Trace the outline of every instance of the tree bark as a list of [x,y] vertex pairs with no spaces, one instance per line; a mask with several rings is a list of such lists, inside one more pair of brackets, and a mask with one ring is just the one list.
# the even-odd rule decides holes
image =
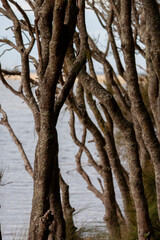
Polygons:
[[[43,223],[42,219],[48,209],[49,208],[52,212],[54,216],[54,220],[57,224],[56,233],[56,237],[60,240],[65,239],[65,225],[62,213],[60,198],[59,180],[58,157],[58,150],[57,135],[56,130],[53,124],[53,112],[45,106],[45,108],[41,113],[41,126],[38,144],[36,154],[36,162],[34,170],[34,192],[32,204],[32,209],[30,225],[29,234],[29,239],[37,239],[41,240],[48,239],[49,225],[53,222],[49,223]],[[50,202],[50,208],[49,205],[49,200],[52,199],[52,206]]]
[[[159,216],[160,218],[160,161],[160,145],[156,136],[151,119],[143,102],[142,97],[140,93],[138,82],[138,78],[136,68],[135,66],[134,45],[131,26],[131,1],[122,0],[121,5],[121,17],[122,43],[125,62],[126,68],[126,74],[129,98],[131,103],[131,111],[136,116],[141,128],[145,144],[149,152],[154,165],[155,175],[157,194],[157,203]],[[148,225],[150,224],[148,221]]]
[[151,42],[151,56],[153,63],[154,68],[156,73],[159,80],[160,82],[160,16],[158,4],[156,0],[145,0],[143,1],[143,5],[145,12],[146,24],[149,31],[148,32]]
[[85,88],[99,99],[104,105],[108,110],[113,120],[117,126],[124,134],[127,152],[129,164],[130,172],[130,182],[132,195],[134,196],[134,204],[135,202],[137,220],[139,231],[139,236],[144,240],[144,233],[148,233],[148,232],[152,233],[152,230],[149,218],[147,203],[144,192],[144,188],[142,178],[142,173],[138,151],[138,147],[133,127],[133,125],[125,120],[119,108],[114,99],[104,88],[88,75],[81,70],[81,77],[80,81]]
[[[47,239],[49,232],[49,225],[52,232],[52,237],[58,240],[65,240],[65,223],[62,210],[60,194],[58,156],[58,143],[56,125],[60,110],[64,102],[66,97],[74,82],[77,72],[73,74],[68,85],[65,85],[66,93],[62,95],[60,99],[56,100],[56,88],[61,72],[65,55],[70,41],[72,40],[77,20],[77,8],[75,0],[66,1],[60,0],[56,0],[52,2],[48,1],[43,2],[37,1],[35,10],[36,20],[39,30],[37,33],[40,34],[41,42],[38,35],[37,40],[39,47],[39,62],[38,66],[39,84],[39,90],[40,96],[39,100],[40,118],[40,129],[35,161],[34,174],[34,193],[33,197],[31,218],[30,222],[29,239],[35,240],[34,239],[43,240]],[[45,222],[43,221],[45,214],[49,209],[54,216],[54,221]],[[60,102],[59,108],[55,110],[55,105]]]
[[133,202],[130,191],[130,187],[129,187],[123,172],[123,168],[120,162],[120,160],[117,151],[113,135],[113,131],[110,130],[105,123],[97,107],[95,102],[92,97],[91,93],[87,92],[86,90],[86,95],[87,101],[92,111],[93,112],[98,124],[102,131],[104,135],[105,143],[105,149],[107,153],[111,167],[112,169],[121,192],[123,203],[125,215],[125,218],[127,226],[129,229],[131,227],[131,223],[135,217],[134,214],[135,208],[134,210]]
[[92,134],[93,135],[96,147],[99,154],[100,159],[102,167],[102,177],[104,182],[104,186],[103,201],[105,208],[105,215],[104,219],[106,223],[107,228],[109,232],[109,235],[115,239],[118,239],[121,235],[116,208],[116,202],[114,189],[113,182],[112,174],[110,165],[107,154],[104,148],[105,147],[105,143],[104,139],[101,134],[91,120],[88,115],[85,109],[83,97],[83,89],[81,85],[79,85],[76,98],[77,98],[77,101],[79,108],[76,108],[76,106],[74,106],[74,101],[73,99],[69,101],[69,99],[68,99],[70,107],[73,108],[81,122]]

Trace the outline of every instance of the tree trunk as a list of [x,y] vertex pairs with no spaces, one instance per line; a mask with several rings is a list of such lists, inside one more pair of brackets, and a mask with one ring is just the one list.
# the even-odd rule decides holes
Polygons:
[[151,57],[155,71],[160,82],[160,17],[159,8],[156,0],[145,0],[143,1],[143,5],[145,12],[146,24],[149,31],[148,32],[151,42]]
[[160,145],[156,136],[151,119],[145,106],[143,102],[138,83],[138,79],[135,62],[134,49],[135,51],[134,44],[131,26],[131,2],[129,1],[123,0],[121,4],[121,15],[122,43],[123,49],[126,68],[126,74],[129,98],[131,103],[131,112],[136,116],[142,130],[143,137],[146,147],[149,152],[154,165],[155,173],[156,184],[157,194],[157,201],[159,217],[160,219]]
[[59,174],[60,184],[60,188],[62,192],[62,205],[63,213],[66,225],[66,238],[72,240],[78,239],[76,237],[76,229],[77,229],[74,224],[73,218],[73,214],[75,211],[75,209],[71,207],[70,203],[69,190],[69,186],[63,179],[61,174]]
[[135,209],[133,205],[133,199],[132,201],[130,190],[125,177],[123,173],[123,168],[120,162],[120,161],[115,144],[114,138],[113,135],[113,130],[109,129],[108,128],[104,122],[104,121],[92,97],[92,94],[90,93],[86,90],[86,93],[87,101],[94,114],[95,117],[98,123],[100,128],[101,128],[104,135],[105,143],[106,143],[105,148],[106,151],[109,159],[110,164],[121,192],[123,202],[124,210],[126,218],[126,222],[128,229],[131,225],[131,223],[134,219],[134,213]]
[[[34,170],[34,191],[32,203],[32,209],[30,225],[29,234],[29,240],[43,240],[48,239],[48,235],[49,227],[53,220],[53,219],[44,219],[47,211],[51,209],[53,216],[54,214],[54,220],[57,224],[56,233],[57,240],[61,240],[65,239],[65,227],[60,199],[59,179],[58,158],[58,150],[57,133],[55,128],[53,124],[53,111],[45,105],[46,106],[41,108],[41,126],[38,143],[36,151],[36,162]],[[50,198],[52,204],[53,205],[49,206],[49,202]]]
[[152,229],[151,224],[149,219],[147,203],[144,192],[144,188],[142,179],[142,175],[139,156],[138,151],[138,147],[134,132],[133,125],[125,120],[118,106],[113,98],[104,88],[88,75],[82,71],[81,72],[81,78],[80,80],[82,84],[85,88],[99,99],[99,101],[103,103],[104,105],[108,110],[113,120],[117,126],[124,134],[126,145],[129,164],[130,172],[130,177],[131,191],[133,196],[137,196],[134,199],[136,210],[137,221],[139,229],[139,233],[140,239],[144,239],[144,233],[152,232]]
[[106,224],[110,237],[114,239],[119,239],[121,235],[119,221],[118,223],[118,218],[116,210],[116,202],[114,189],[113,182],[112,173],[110,165],[107,154],[104,148],[105,146],[105,141],[103,137],[97,128],[91,120],[87,114],[85,110],[85,106],[83,107],[84,102],[83,101],[83,88],[80,83],[78,88],[77,95],[78,96],[76,96],[79,108],[76,109],[74,106],[74,100],[72,100],[68,102],[69,104],[75,111],[82,124],[90,131],[94,138],[95,143],[100,159],[102,167],[102,171],[101,175],[103,179],[104,183],[103,204],[104,202],[105,211],[105,215],[104,220]]
[[149,37],[149,29],[147,25],[146,30],[145,36],[146,54],[146,63],[148,75],[148,93],[149,101],[155,124],[159,141],[160,141],[160,119],[159,115],[160,111],[160,87],[159,80],[156,73],[152,62],[151,55],[151,41]]

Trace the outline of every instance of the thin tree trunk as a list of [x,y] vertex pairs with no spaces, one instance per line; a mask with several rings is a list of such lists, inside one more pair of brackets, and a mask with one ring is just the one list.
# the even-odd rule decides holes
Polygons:
[[130,227],[132,222],[134,218],[134,213],[135,209],[133,205],[133,201],[131,197],[130,189],[128,185],[125,177],[123,173],[123,169],[118,155],[112,131],[108,129],[108,128],[105,124],[103,119],[93,99],[91,94],[87,90],[86,92],[87,102],[92,110],[97,121],[104,134],[105,144],[106,142],[105,149],[106,150],[109,160],[110,164],[114,174],[119,187],[122,195],[123,204],[124,206],[124,210],[126,217],[126,221],[127,227]]
[[60,187],[62,192],[62,205],[63,213],[66,225],[66,238],[70,238],[68,239],[72,240],[76,239],[76,229],[77,229],[74,224],[73,218],[73,214],[75,211],[75,209],[71,207],[70,203],[69,190],[69,186],[63,179],[61,174],[59,174],[60,183]]
[[[121,235],[120,230],[116,209],[116,202],[114,189],[112,175],[110,164],[108,158],[108,157],[104,148],[105,147],[105,143],[104,139],[101,134],[93,123],[88,116],[85,110],[85,105],[83,109],[83,105],[84,103],[83,100],[83,90],[82,86],[79,86],[77,93],[77,98],[79,109],[74,107],[74,106],[73,102],[68,100],[69,105],[74,108],[75,111],[77,115],[82,123],[92,134],[94,138],[95,144],[100,158],[101,164],[103,167],[102,173],[102,177],[104,182],[104,194],[103,201],[105,208],[105,215],[104,219],[106,223],[107,228],[109,232],[109,235],[115,239],[119,239]],[[80,110],[81,108],[82,112]]]
[[142,2],[145,12],[146,24],[149,31],[148,32],[151,42],[151,57],[155,71],[160,83],[160,29],[160,17],[159,8],[156,0],[143,0],[143,4]]
[[148,95],[152,113],[154,118],[156,128],[159,141],[160,141],[160,113],[160,107],[159,109],[160,103],[160,87],[159,80],[155,71],[151,58],[151,42],[149,36],[149,30],[147,25],[146,28],[145,38],[146,52],[146,63],[148,75]]
[[132,195],[134,196],[134,200],[136,211],[137,220],[139,232],[140,239],[144,239],[144,233],[148,232],[152,233],[152,229],[151,224],[149,218],[147,203],[144,192],[144,188],[142,178],[142,173],[138,151],[138,147],[134,132],[133,125],[125,120],[118,106],[113,98],[104,88],[88,75],[83,71],[81,71],[81,77],[80,81],[85,88],[99,99],[104,105],[108,110],[113,120],[119,129],[123,132],[126,143],[127,152],[130,171],[130,183]]
[[[136,116],[142,130],[143,138],[146,146],[149,152],[154,165],[156,185],[157,195],[157,202],[159,218],[160,218],[160,145],[155,133],[153,125],[151,119],[143,102],[142,97],[140,93],[138,82],[138,78],[135,64],[134,45],[131,26],[131,1],[122,0],[121,5],[121,19],[122,39],[122,43],[123,49],[126,68],[126,74],[129,98],[131,103],[131,111]],[[148,221],[148,225],[150,224]]]
[[55,158],[54,168],[55,170],[53,171],[51,187],[50,200],[50,208],[53,213],[54,217],[54,222],[52,226],[56,226],[56,228],[52,228],[51,226],[51,231],[53,230],[54,232],[54,233],[53,237],[57,240],[62,240],[66,239],[66,233],[65,229],[66,229],[65,221],[63,215],[61,200],[60,195],[60,191],[59,178],[57,178],[57,174],[59,176],[58,160],[58,156],[56,156],[57,160]]

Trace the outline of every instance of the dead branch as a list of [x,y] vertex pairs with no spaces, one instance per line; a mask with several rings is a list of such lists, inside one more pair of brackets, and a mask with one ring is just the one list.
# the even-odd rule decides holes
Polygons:
[[0,124],[4,125],[8,130],[13,140],[17,146],[24,162],[25,168],[28,173],[29,173],[32,178],[33,178],[33,170],[31,165],[28,159],[23,147],[21,143],[18,139],[13,130],[8,121],[8,118],[6,113],[1,107],[0,105],[0,112],[2,115],[2,117],[0,121]]

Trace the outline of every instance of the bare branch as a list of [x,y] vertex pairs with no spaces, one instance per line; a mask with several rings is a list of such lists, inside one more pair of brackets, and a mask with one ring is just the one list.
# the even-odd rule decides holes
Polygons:
[[[106,23],[106,18],[104,14],[95,6],[95,2],[93,0],[92,3],[89,1],[87,1],[88,6],[90,6],[90,7],[95,13],[98,19],[100,24],[101,24],[102,28],[104,28],[105,30],[106,27],[104,23],[105,23]],[[102,19],[104,22],[103,24]],[[105,8],[104,8],[105,10],[107,9]]]
[[114,19],[114,14],[112,9],[111,9],[108,15],[107,24],[108,39],[109,39],[111,46],[113,54],[116,64],[118,71],[118,72],[122,77],[124,74],[124,70],[121,60],[118,50],[117,45],[114,34],[113,33],[112,26]]
[[2,0],[3,7],[5,8],[8,16],[13,22],[14,26],[14,30],[12,31],[14,31],[17,47],[19,52],[22,54],[24,50],[24,46],[21,32],[21,28],[20,23],[17,18],[15,14],[8,3],[8,1],[6,0]]
[[2,13],[2,16],[6,16],[9,20],[10,19],[7,13],[7,11],[6,11],[2,8],[0,8],[0,13]]
[[32,29],[33,31],[33,29],[30,22],[28,17],[24,10],[22,9],[18,3],[13,0],[8,0],[13,4],[14,4],[19,11],[22,15],[25,21],[25,25],[27,25],[28,29],[28,31],[31,37],[31,41],[27,50],[26,51],[27,54],[29,54],[33,47],[35,39],[34,36]]
[[120,14],[120,12],[117,6],[118,5],[116,5],[114,0],[109,0],[110,3],[112,7],[117,18],[119,18]]
[[28,102],[27,98],[23,95],[22,91],[17,91],[12,87],[11,87],[5,79],[2,73],[2,70],[0,65],[0,78],[5,87],[9,89],[11,92],[20,97],[28,104]]
[[8,118],[6,113],[1,107],[0,105],[0,112],[3,116],[0,121],[0,124],[5,125],[8,130],[13,140],[17,146],[24,162],[25,168],[28,173],[29,173],[32,178],[33,178],[33,170],[31,165],[29,161],[22,145],[15,134],[13,130],[8,121]]
[[0,54],[0,58],[1,57],[7,52],[13,50],[13,48],[8,49],[10,48],[6,49],[1,53],[3,54]]
[[0,43],[1,42],[10,46],[14,49],[18,51],[19,51],[19,48],[12,42],[8,39],[4,38],[5,39],[0,39]]
[[29,5],[33,11],[35,8],[35,3],[31,0],[25,0]]
[[68,75],[65,82],[60,94],[55,104],[55,112],[57,116],[68,95],[70,90],[72,87],[77,76],[79,72],[82,68],[85,63],[86,59],[86,54],[84,53],[84,49],[81,49],[81,50],[77,58],[73,64],[73,66]]
[[71,110],[70,113],[70,123],[71,135],[73,139],[76,144],[77,145],[81,147],[76,155],[77,170],[79,173],[84,179],[87,182],[88,186],[87,188],[91,191],[103,202],[103,194],[93,185],[89,176],[86,172],[82,167],[81,163],[81,159],[82,151],[84,150],[89,156],[91,158],[89,151],[86,151],[86,147],[84,145],[86,134],[86,130],[84,127],[83,138],[83,142],[79,142],[75,135],[74,117],[74,114]]
[[92,155],[88,149],[85,145],[85,144],[79,141],[76,136],[75,130],[75,126],[74,126],[75,124],[74,115],[73,111],[70,111],[70,119],[69,123],[70,127],[70,133],[73,140],[77,146],[85,152],[88,158],[88,163],[90,163],[96,170],[101,176],[102,174],[102,170],[101,166],[98,165],[95,160],[94,160]]
[[41,45],[39,37],[38,22],[39,19],[35,19],[35,29],[37,44],[38,53],[39,59],[39,68],[41,71],[42,67],[42,58]]
[[100,185],[102,193],[104,193],[104,188],[102,184],[102,182],[100,178],[97,178],[98,181]]

